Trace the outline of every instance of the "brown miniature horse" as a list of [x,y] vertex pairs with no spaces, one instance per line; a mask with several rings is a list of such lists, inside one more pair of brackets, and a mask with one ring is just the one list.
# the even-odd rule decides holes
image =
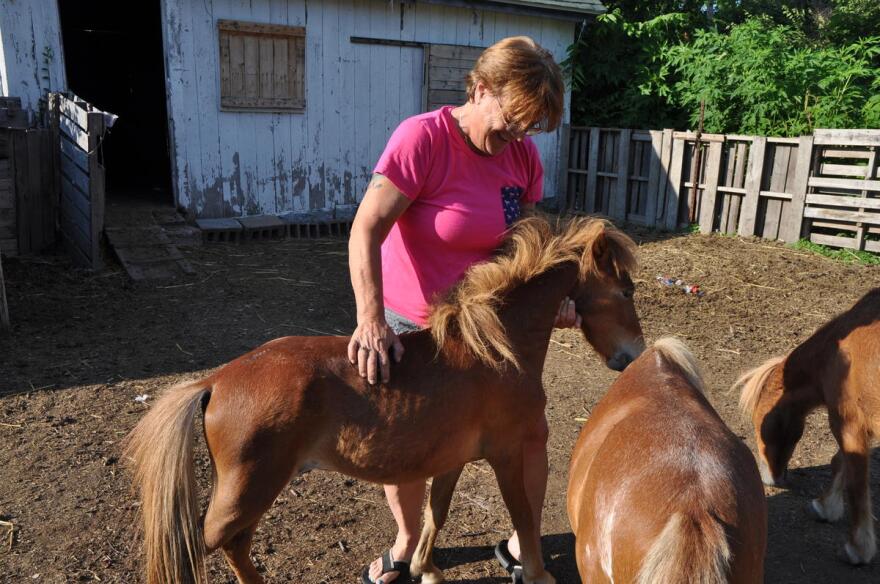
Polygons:
[[[541,218],[520,221],[495,259],[471,267],[461,283],[434,309],[428,330],[401,336],[407,356],[393,366],[390,383],[370,387],[346,358],[347,337],[287,337],[271,341],[221,368],[209,377],[174,388],[161,398],[130,435],[126,452],[133,462],[142,504],[149,584],[206,582],[205,554],[220,547],[241,584],[263,582],[249,557],[253,534],[262,515],[293,476],[313,468],[332,470],[367,481],[392,485],[433,477],[424,530],[410,570],[427,584],[443,581],[431,558],[434,541],[445,520],[455,484],[465,463],[485,458],[494,470],[515,529],[521,534],[524,580],[527,584],[555,582],[543,567],[539,537],[523,484],[522,445],[540,425],[546,400],[540,377],[558,307],[565,296],[574,298],[586,339],[611,367],[622,369],[643,350],[642,331],[633,305],[633,243],[627,236],[599,220],[577,219],[557,231]],[[204,432],[214,468],[213,492],[203,521],[199,520],[193,464],[194,417],[204,408]]]
[[844,515],[844,490],[850,510],[852,523],[849,539],[844,549],[848,561],[856,565],[870,562],[876,551],[869,482],[870,441],[880,435],[880,287],[868,293],[851,308],[827,323],[785,357],[773,359],[744,375],[737,383],[743,386],[740,402],[743,411],[751,417],[755,428],[759,465],[764,482],[769,485],[781,485],[794,449],[802,435],[806,416],[813,410],[824,405],[827,409],[830,428],[840,448],[832,460],[833,482],[824,494],[811,502],[808,511],[822,521],[836,521]]
[[703,383],[693,356],[679,340],[662,338],[622,373],[593,411],[581,433],[572,456],[567,498],[569,516],[576,539],[576,560],[583,583],[671,584],[762,583],[767,533],[767,509],[760,477],[748,448],[726,426],[702,393]]

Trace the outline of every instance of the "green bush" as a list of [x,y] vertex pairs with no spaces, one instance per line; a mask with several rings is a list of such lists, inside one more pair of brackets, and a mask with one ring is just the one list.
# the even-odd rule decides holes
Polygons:
[[696,125],[700,100],[706,101],[705,129],[710,132],[793,136],[811,132],[813,128],[877,127],[877,100],[871,89],[880,85],[880,68],[873,66],[873,61],[880,53],[880,37],[869,37],[843,47],[812,47],[802,33],[789,26],[775,24],[766,19],[752,18],[723,34],[715,31],[696,31],[693,42],[666,47],[665,60],[678,77],[674,87],[675,105],[691,113],[689,122]]
[[791,9],[783,6],[760,17],[743,12],[746,3],[716,4],[717,18],[707,21],[704,5],[689,6],[690,11],[656,14],[645,20],[629,20],[623,10],[647,16],[631,6],[623,5],[596,19],[571,47],[565,64],[573,87],[572,107],[574,124],[644,128],[697,127],[701,100],[706,102],[704,128],[708,132],[793,136],[809,133],[815,128],[880,128],[880,36],[858,36],[864,30],[878,32],[864,23],[880,23],[880,2],[864,0],[839,0],[830,14]]

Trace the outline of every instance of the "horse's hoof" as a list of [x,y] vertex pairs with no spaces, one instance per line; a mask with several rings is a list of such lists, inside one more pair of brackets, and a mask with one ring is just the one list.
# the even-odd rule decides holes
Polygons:
[[445,580],[441,572],[439,570],[422,573],[420,583],[422,584],[442,584]]
[[847,542],[839,556],[841,560],[853,566],[863,566],[868,564],[872,558],[866,557],[861,553],[849,542]]
[[828,518],[824,514],[821,504],[818,499],[814,499],[809,501],[805,508],[806,514],[812,519],[816,521],[825,523],[829,522]]

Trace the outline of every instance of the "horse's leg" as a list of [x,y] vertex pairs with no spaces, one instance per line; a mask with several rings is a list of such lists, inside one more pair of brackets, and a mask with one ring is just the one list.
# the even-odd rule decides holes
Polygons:
[[253,534],[261,517],[272,505],[277,496],[288,482],[296,464],[297,456],[287,453],[285,457],[273,456],[286,452],[284,444],[263,444],[262,452],[265,457],[245,465],[232,456],[226,457],[228,453],[237,454],[240,450],[226,450],[216,449],[217,453],[214,458],[215,474],[215,483],[204,521],[204,538],[208,551],[222,548],[227,561],[241,584],[260,584],[264,581],[258,574],[249,556]]
[[822,496],[811,501],[809,509],[816,518],[822,521],[834,522],[840,519],[843,515],[845,511],[844,504],[844,490],[846,473],[844,472],[845,460],[844,452],[839,449],[832,459],[831,463],[832,473],[832,483]]
[[433,551],[438,533],[443,527],[447,518],[452,496],[459,477],[463,470],[463,466],[444,474],[433,478],[429,498],[428,504],[425,510],[424,524],[420,539],[411,564],[411,572],[413,576],[421,576],[421,584],[438,584],[443,581],[442,573],[433,562]]
[[846,497],[851,516],[850,537],[844,549],[849,562],[856,565],[869,563],[876,552],[876,545],[869,485],[869,450],[867,432],[863,419],[860,414],[845,419],[837,412],[829,412],[829,423],[843,453],[843,462]]
[[257,571],[250,557],[250,551],[254,533],[258,524],[256,523],[244,529],[227,541],[222,547],[225,559],[230,567],[233,571],[240,584],[263,584],[264,580]]
[[499,457],[493,457],[488,460],[496,475],[501,493],[510,514],[513,525],[519,537],[524,584],[552,584],[556,581],[544,568],[538,531],[538,527],[534,523],[534,517],[525,488],[522,447]]
[[852,522],[849,541],[846,547],[846,551],[849,561],[855,564],[869,563],[876,552],[876,545],[869,484],[868,477],[868,468],[869,464],[867,442],[863,435],[855,440],[851,450],[845,445],[846,452],[845,456],[846,486],[847,500],[851,510]]

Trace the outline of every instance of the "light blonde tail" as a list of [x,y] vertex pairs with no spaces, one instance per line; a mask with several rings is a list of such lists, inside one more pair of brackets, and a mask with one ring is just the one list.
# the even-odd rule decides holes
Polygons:
[[730,551],[723,526],[707,513],[702,513],[698,516],[687,516],[676,512],[668,521],[663,530],[654,542],[644,559],[637,580],[637,584],[720,584],[729,581]]
[[703,377],[698,362],[695,357],[682,340],[673,337],[665,337],[658,340],[653,344],[652,348],[656,351],[668,362],[678,367],[693,386],[701,392],[705,392]]
[[126,439],[125,456],[131,459],[135,477],[135,486],[140,494],[146,556],[146,584],[204,584],[208,582],[205,564],[206,553],[200,524],[193,459],[194,419],[210,389],[204,382],[193,382],[174,387],[159,399]]

